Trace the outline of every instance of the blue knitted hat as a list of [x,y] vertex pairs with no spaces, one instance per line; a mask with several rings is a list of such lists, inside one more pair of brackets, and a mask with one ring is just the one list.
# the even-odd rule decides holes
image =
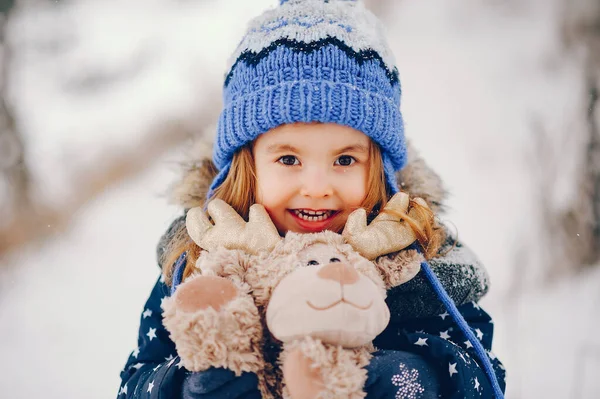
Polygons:
[[224,106],[218,122],[216,139],[213,150],[213,160],[219,172],[211,184],[208,196],[223,182],[229,171],[234,152],[269,130],[283,124],[298,122],[328,122],[346,125],[364,133],[380,146],[388,188],[392,195],[398,191],[395,174],[406,163],[406,149],[400,105],[401,88],[394,58],[386,42],[377,18],[358,1],[338,0],[282,0],[280,6],[269,10],[252,20],[246,33],[231,58],[224,86]]

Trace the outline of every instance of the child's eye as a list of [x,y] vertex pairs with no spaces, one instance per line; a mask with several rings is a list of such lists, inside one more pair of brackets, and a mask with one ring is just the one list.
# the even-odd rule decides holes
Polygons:
[[295,156],[287,155],[285,156],[283,156],[278,159],[278,162],[284,164],[282,165],[291,166],[299,165],[299,161],[298,160]]
[[311,260],[307,262],[307,265],[310,266],[314,266],[319,265],[319,262],[315,260]]
[[344,155],[342,156],[341,156],[336,160],[336,164],[340,165],[341,166],[348,166],[352,165],[356,161],[352,156]]

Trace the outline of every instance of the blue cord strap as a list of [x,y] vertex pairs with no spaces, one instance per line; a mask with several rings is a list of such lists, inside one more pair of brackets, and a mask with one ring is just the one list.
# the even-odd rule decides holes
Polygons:
[[457,308],[455,303],[449,296],[427,262],[425,261],[421,263],[421,268],[429,281],[432,285],[435,292],[459,327],[466,336],[473,346],[473,348],[480,359],[487,377],[491,384],[494,392],[494,396],[498,399],[503,399],[504,396],[497,379],[496,374],[484,348],[472,331],[470,327],[462,315]]
[[174,295],[176,289],[178,285],[182,282],[186,264],[187,252],[183,252],[177,260],[174,267],[173,277],[172,281],[171,290],[171,296]]

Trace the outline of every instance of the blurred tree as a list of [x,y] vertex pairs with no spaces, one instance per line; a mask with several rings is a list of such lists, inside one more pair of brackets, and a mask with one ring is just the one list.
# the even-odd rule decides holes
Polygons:
[[[562,34],[566,50],[572,54],[583,54],[583,71],[584,91],[586,108],[582,113],[586,118],[583,144],[585,147],[582,153],[584,157],[577,181],[577,198],[570,208],[557,215],[559,232],[557,236],[564,247],[567,263],[554,265],[553,271],[558,272],[565,268],[578,270],[585,267],[600,264],[600,136],[599,123],[600,115],[598,101],[600,82],[600,3],[596,0],[563,0],[564,11],[563,15]],[[564,133],[570,138],[573,133],[569,131]]]
[[0,8],[0,171],[2,180],[5,187],[3,197],[0,197],[0,220],[4,220],[5,223],[29,207],[30,201],[29,193],[30,179],[25,157],[24,144],[17,128],[10,108],[6,101],[8,74],[11,50],[6,39],[6,28],[10,13],[14,5],[14,1],[0,1]]
[[[534,210],[537,214],[539,225],[534,228],[535,240],[541,250],[532,255],[528,243],[523,243],[516,256],[513,289],[524,288],[522,265],[527,264],[538,264],[542,267],[528,274],[534,279],[553,280],[567,273],[576,272],[600,264],[600,132],[598,126],[598,95],[600,75],[600,3],[596,0],[559,0],[560,12],[559,28],[562,39],[562,50],[559,56],[574,63],[582,85],[573,89],[585,96],[580,103],[586,108],[577,110],[575,115],[570,115],[571,122],[568,128],[559,131],[533,115],[531,129],[535,144],[535,153],[530,154],[533,160],[533,183],[535,187]],[[566,176],[570,179],[568,185],[557,183]]]
[[[44,0],[21,0],[17,2],[0,0],[0,196],[0,266],[3,255],[26,244],[35,243],[68,229],[77,211],[110,187],[142,172],[168,152],[195,136],[202,135],[218,117],[219,102],[198,100],[202,105],[191,119],[183,120],[165,120],[148,127],[143,138],[133,146],[120,146],[116,142],[96,151],[99,155],[97,162],[91,162],[89,166],[73,168],[66,185],[73,194],[57,203],[48,201],[36,195],[36,176],[31,176],[26,162],[27,148],[18,129],[19,124],[11,112],[11,105],[5,101],[10,70],[10,50],[12,26],[8,21],[18,21],[22,14],[48,11],[55,6],[68,7],[70,3]],[[91,95],[117,82],[127,81],[145,72],[144,68],[149,65],[152,57],[143,57],[132,47],[130,61],[116,67],[99,68],[81,72],[78,77],[69,76],[69,84],[75,81],[75,85],[63,85],[65,90],[77,91],[82,95]],[[214,87],[203,87],[203,98],[218,98],[219,83],[215,82]],[[46,40],[39,50],[34,42],[31,51],[48,51]],[[55,45],[54,51],[61,46],[63,38],[59,36]],[[13,54],[24,49],[14,47]],[[51,186],[52,181],[43,181]]]
[[15,1],[13,0],[0,0],[0,13],[5,14],[6,14],[13,8]]

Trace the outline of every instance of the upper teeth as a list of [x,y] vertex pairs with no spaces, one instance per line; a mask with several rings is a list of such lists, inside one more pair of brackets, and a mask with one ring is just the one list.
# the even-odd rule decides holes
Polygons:
[[312,221],[321,221],[327,219],[334,212],[332,211],[320,211],[302,210],[296,209],[292,211],[299,217],[305,220]]
[[301,212],[305,214],[319,216],[321,216],[328,212],[326,211],[321,211],[303,210],[298,210],[296,211]]

